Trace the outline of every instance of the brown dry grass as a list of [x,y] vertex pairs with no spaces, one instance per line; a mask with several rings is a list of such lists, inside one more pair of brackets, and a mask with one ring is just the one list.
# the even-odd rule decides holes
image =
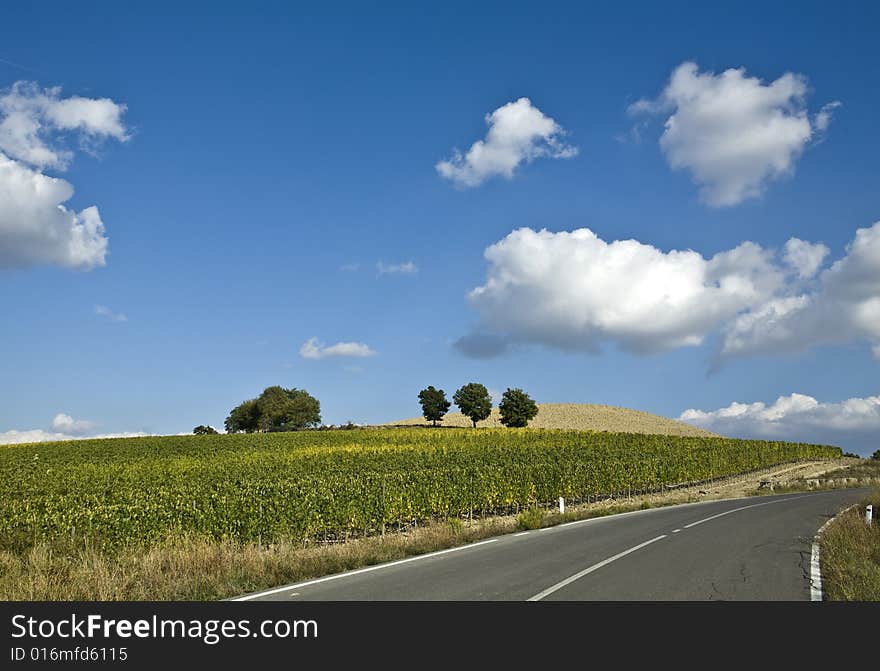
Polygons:
[[[706,437],[718,435],[686,423],[641,411],[605,405],[565,403],[567,404],[539,404],[539,413],[529,424],[529,428],[581,430]],[[451,413],[446,415],[440,425],[456,427],[471,427],[471,421],[460,413]],[[499,410],[495,407],[489,419],[477,423],[478,427],[502,427]],[[423,417],[417,417],[390,423],[394,425],[418,425],[427,424]]]
[[880,601],[880,519],[876,519],[870,528],[864,521],[864,505],[870,503],[876,511],[880,510],[880,490],[864,500],[862,504],[839,516],[822,535],[821,546],[821,556],[824,592],[827,600],[860,601]]

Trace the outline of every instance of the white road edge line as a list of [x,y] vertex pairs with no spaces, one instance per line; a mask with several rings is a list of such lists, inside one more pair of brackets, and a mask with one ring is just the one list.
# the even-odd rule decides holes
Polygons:
[[247,601],[266,596],[334,580],[383,569],[428,558],[468,549],[496,542],[499,538],[495,538],[465,545],[415,556],[404,559],[376,565],[294,584],[268,590],[230,599],[230,601]]
[[642,543],[595,564],[549,587],[541,592],[529,598],[528,601],[539,601],[562,588],[595,571],[623,557],[647,546],[666,537],[664,534]]
[[740,507],[711,516],[694,522],[684,526],[683,529],[688,529],[703,523],[709,521],[740,511],[756,507],[764,506],[796,499],[800,498],[804,498],[804,496],[798,496],[794,497],[789,497],[781,499],[777,499],[772,501]]
[[819,529],[814,537],[811,549],[811,565],[810,587],[811,601],[820,603],[823,599],[823,592],[820,561],[820,539],[822,534],[831,523],[840,516],[857,506],[859,504],[853,504],[826,521]]
[[682,529],[678,528],[673,530],[672,533],[678,533],[682,531]]
[[530,532],[526,531],[522,531],[524,532],[520,532],[513,535],[516,537],[526,535]]

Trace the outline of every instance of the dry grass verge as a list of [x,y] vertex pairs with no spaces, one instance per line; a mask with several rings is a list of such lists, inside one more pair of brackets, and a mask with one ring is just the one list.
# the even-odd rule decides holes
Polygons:
[[880,601],[880,521],[875,513],[873,525],[869,527],[864,521],[864,506],[871,503],[876,511],[880,510],[880,490],[863,500],[862,504],[839,516],[823,533],[821,541],[821,563],[824,593],[827,600],[844,601]]

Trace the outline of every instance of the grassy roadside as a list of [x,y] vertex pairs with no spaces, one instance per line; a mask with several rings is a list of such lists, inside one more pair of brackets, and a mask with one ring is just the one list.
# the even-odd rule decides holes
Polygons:
[[665,493],[567,506],[565,515],[539,508],[526,509],[516,516],[487,517],[482,519],[438,521],[402,532],[358,538],[342,543],[315,543],[305,547],[300,543],[280,543],[268,546],[254,543],[221,542],[194,537],[172,538],[152,547],[131,548],[113,557],[92,547],[66,548],[60,545],[39,544],[21,554],[0,551],[0,600],[214,600],[452,547],[511,532],[642,509],[705,500],[707,495],[700,487],[709,489],[708,498],[741,496],[753,490],[761,473],[718,480],[716,492],[706,485]]
[[[835,601],[880,601],[880,522],[876,511],[880,510],[880,490],[874,492],[853,509],[839,516],[822,534],[820,555],[825,599]],[[873,504],[875,513],[873,525],[869,527],[863,519],[866,504]]]

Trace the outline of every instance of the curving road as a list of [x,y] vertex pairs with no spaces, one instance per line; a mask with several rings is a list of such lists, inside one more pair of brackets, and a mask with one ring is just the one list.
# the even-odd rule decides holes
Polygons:
[[473,544],[243,596],[236,600],[654,600],[810,600],[810,547],[816,531],[826,520],[864,496],[864,488],[685,504],[581,521],[539,530],[501,536]]

